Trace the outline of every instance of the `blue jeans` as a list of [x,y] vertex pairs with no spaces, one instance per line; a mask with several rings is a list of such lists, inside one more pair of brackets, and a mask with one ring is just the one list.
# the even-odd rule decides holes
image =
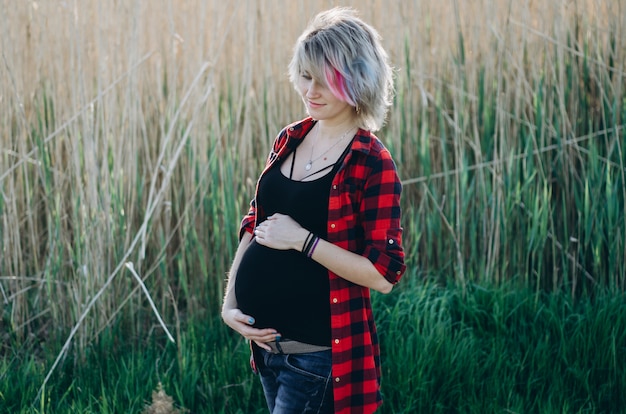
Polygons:
[[256,347],[256,363],[268,406],[271,414],[334,413],[331,377],[331,367],[332,361],[331,350],[310,353],[296,354],[274,354]]

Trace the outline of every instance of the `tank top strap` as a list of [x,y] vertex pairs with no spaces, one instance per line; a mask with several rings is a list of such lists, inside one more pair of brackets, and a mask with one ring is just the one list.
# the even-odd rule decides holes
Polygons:
[[[307,178],[317,174],[330,168],[334,169],[331,172],[333,176],[337,172],[343,161],[349,152],[352,145],[352,140],[346,147],[336,162],[320,169],[303,177],[301,181]],[[293,159],[291,168],[293,172]],[[294,151],[294,159],[295,157],[295,149]]]

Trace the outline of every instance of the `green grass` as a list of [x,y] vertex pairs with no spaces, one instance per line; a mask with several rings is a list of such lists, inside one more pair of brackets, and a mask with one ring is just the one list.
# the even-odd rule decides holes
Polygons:
[[455,412],[464,413],[527,412],[550,413],[575,412],[621,412],[626,401],[622,390],[626,383],[626,376],[622,372],[625,367],[626,319],[623,314],[624,298],[607,294],[574,303],[566,295],[554,293],[537,295],[527,289],[510,287],[490,289],[474,285],[469,286],[465,295],[461,290],[428,286],[404,289],[395,297],[389,298],[382,307],[383,318],[380,326],[385,364],[385,382],[388,400],[387,412]]
[[0,412],[26,413],[140,413],[151,401],[151,394],[161,382],[165,392],[173,397],[175,404],[197,413],[260,413],[264,403],[259,384],[251,374],[248,361],[249,353],[247,344],[233,335],[221,324],[198,323],[194,326],[187,326],[179,337],[177,347],[167,342],[165,336],[151,335],[147,338],[119,341],[123,334],[116,326],[103,332],[98,342],[88,346],[80,361],[67,358],[57,370],[43,393],[43,398],[39,398],[39,388],[55,355],[50,351],[34,357],[31,349],[20,350],[13,357],[2,359],[0,383]]
[[[626,297],[600,292],[593,298],[575,301],[561,293],[540,294],[511,284],[491,288],[471,285],[464,291],[454,286],[444,287],[414,277],[387,296],[375,295],[374,303],[382,349],[384,403],[382,413],[621,413],[626,402],[626,316],[623,311]],[[248,345],[217,321],[207,323],[197,322],[182,329],[177,346],[168,343],[162,334],[121,342],[119,328],[112,327],[102,334],[99,341],[88,346],[83,361],[65,360],[44,391],[44,399],[38,400],[38,389],[55,354],[45,347],[20,350],[2,360],[0,382],[0,411],[15,413],[139,413],[150,403],[152,391],[161,383],[165,392],[172,397],[176,406],[194,413],[265,413],[260,383],[248,367]]]

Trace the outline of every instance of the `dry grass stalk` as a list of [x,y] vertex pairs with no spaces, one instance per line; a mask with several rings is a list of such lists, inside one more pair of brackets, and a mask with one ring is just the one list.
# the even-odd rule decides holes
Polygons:
[[142,414],[182,414],[188,412],[188,410],[175,408],[173,402],[173,398],[165,393],[163,389],[162,384],[159,382],[157,389],[152,393],[152,401],[150,405],[145,408],[142,412]]

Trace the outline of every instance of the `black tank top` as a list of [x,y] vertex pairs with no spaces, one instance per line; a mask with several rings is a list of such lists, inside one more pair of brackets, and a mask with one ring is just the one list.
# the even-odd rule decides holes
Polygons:
[[[294,250],[276,250],[259,245],[253,239],[242,258],[236,277],[235,292],[239,308],[246,314],[253,316],[256,321],[254,326],[258,328],[274,328],[286,338],[317,345],[329,346],[331,340],[330,325],[329,283],[327,269],[298,251]],[[326,229],[328,218],[329,190],[337,169],[341,163],[337,162],[330,172],[318,179],[311,181],[294,181],[282,174],[277,164],[261,178],[256,202],[262,206],[268,216],[275,213],[282,213],[290,216],[304,227],[322,238],[326,238]]]

